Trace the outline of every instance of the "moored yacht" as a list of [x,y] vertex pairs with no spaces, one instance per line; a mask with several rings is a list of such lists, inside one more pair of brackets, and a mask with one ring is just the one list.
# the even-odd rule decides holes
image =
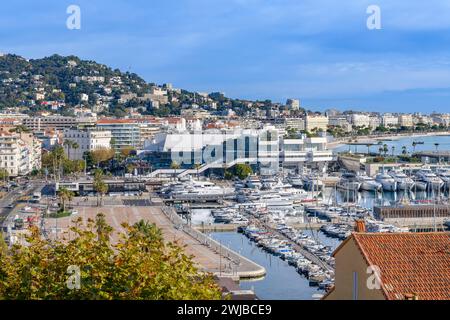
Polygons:
[[411,190],[413,189],[415,184],[414,180],[407,176],[401,169],[396,169],[398,170],[391,170],[391,171],[387,173],[396,181],[398,190]]
[[383,190],[388,191],[396,191],[397,189],[397,183],[394,178],[389,175],[385,173],[380,173],[376,175],[375,181],[379,182],[382,186]]
[[423,168],[417,172],[417,178],[421,181],[425,182],[427,185],[427,189],[430,190],[440,190],[444,185],[443,179],[439,178],[435,173],[434,174],[430,168]]
[[436,171],[437,176],[444,181],[444,188],[449,189],[450,187],[450,169],[446,168],[438,168]]
[[361,184],[357,179],[355,174],[353,173],[344,173],[339,181],[336,188],[348,191],[359,191]]
[[378,182],[374,179],[370,177],[365,174],[360,174],[356,176],[356,180],[361,184],[360,189],[366,191],[381,191],[382,187],[381,183]]

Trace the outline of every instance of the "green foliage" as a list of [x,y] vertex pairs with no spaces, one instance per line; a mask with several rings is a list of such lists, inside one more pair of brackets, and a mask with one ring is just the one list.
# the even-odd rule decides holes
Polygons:
[[[15,300],[114,300],[178,300],[221,299],[220,288],[215,284],[211,275],[202,273],[195,267],[191,257],[187,256],[178,244],[163,241],[161,230],[154,225],[143,221],[131,226],[126,224],[121,225],[127,231],[112,237],[114,231],[105,221],[104,214],[99,214],[94,221],[88,219],[86,227],[81,227],[84,222],[80,219],[75,220],[71,231],[72,237],[50,241],[41,236],[37,227],[30,227],[30,235],[26,238],[28,245],[24,246],[17,244],[7,251],[0,246],[0,299]],[[77,266],[80,271],[80,287],[71,289],[67,284],[72,282],[73,273],[68,272],[70,266]],[[119,239],[112,243],[113,238]]]
[[253,174],[253,171],[250,165],[246,164],[236,164],[236,165],[234,168],[235,173],[238,178],[242,180],[246,178],[250,175]]

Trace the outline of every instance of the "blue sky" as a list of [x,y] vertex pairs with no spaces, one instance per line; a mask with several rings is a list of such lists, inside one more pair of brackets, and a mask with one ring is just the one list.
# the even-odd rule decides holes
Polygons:
[[[450,0],[409,1],[391,0],[170,0],[70,0],[16,0],[2,3],[0,13],[0,52],[18,54],[28,58],[38,58],[56,53],[64,55],[73,54],[125,70],[135,72],[150,82],[162,83],[171,82],[177,87],[204,92],[221,91],[234,98],[267,99],[284,102],[286,98],[300,98],[303,106],[315,110],[330,108],[384,111],[450,111]],[[367,6],[377,4],[381,10],[382,30],[367,30]],[[81,8],[81,30],[66,29],[67,7],[73,3]]]

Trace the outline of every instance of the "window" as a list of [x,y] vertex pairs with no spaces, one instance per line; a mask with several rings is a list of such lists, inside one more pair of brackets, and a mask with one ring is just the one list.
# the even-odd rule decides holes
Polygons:
[[353,300],[358,300],[358,273],[354,271],[353,274],[353,292],[352,290],[353,296]]

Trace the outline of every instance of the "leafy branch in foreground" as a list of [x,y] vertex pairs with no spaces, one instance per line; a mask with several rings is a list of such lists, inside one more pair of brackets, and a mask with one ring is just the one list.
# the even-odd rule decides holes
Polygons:
[[[202,273],[196,268],[191,258],[183,252],[183,248],[175,243],[164,242],[161,231],[153,224],[141,221],[131,226],[123,223],[126,232],[120,234],[117,243],[112,242],[112,229],[106,222],[103,214],[99,214],[94,221],[90,219],[83,228],[81,217],[74,222],[76,226],[72,227],[70,239],[51,241],[43,239],[36,227],[32,227],[26,239],[27,246],[14,244],[9,250],[6,246],[0,246],[0,299],[159,299],[221,299],[220,289],[215,283],[211,275]],[[67,272],[71,266],[79,267],[79,287],[71,289],[67,282],[73,274]]]

